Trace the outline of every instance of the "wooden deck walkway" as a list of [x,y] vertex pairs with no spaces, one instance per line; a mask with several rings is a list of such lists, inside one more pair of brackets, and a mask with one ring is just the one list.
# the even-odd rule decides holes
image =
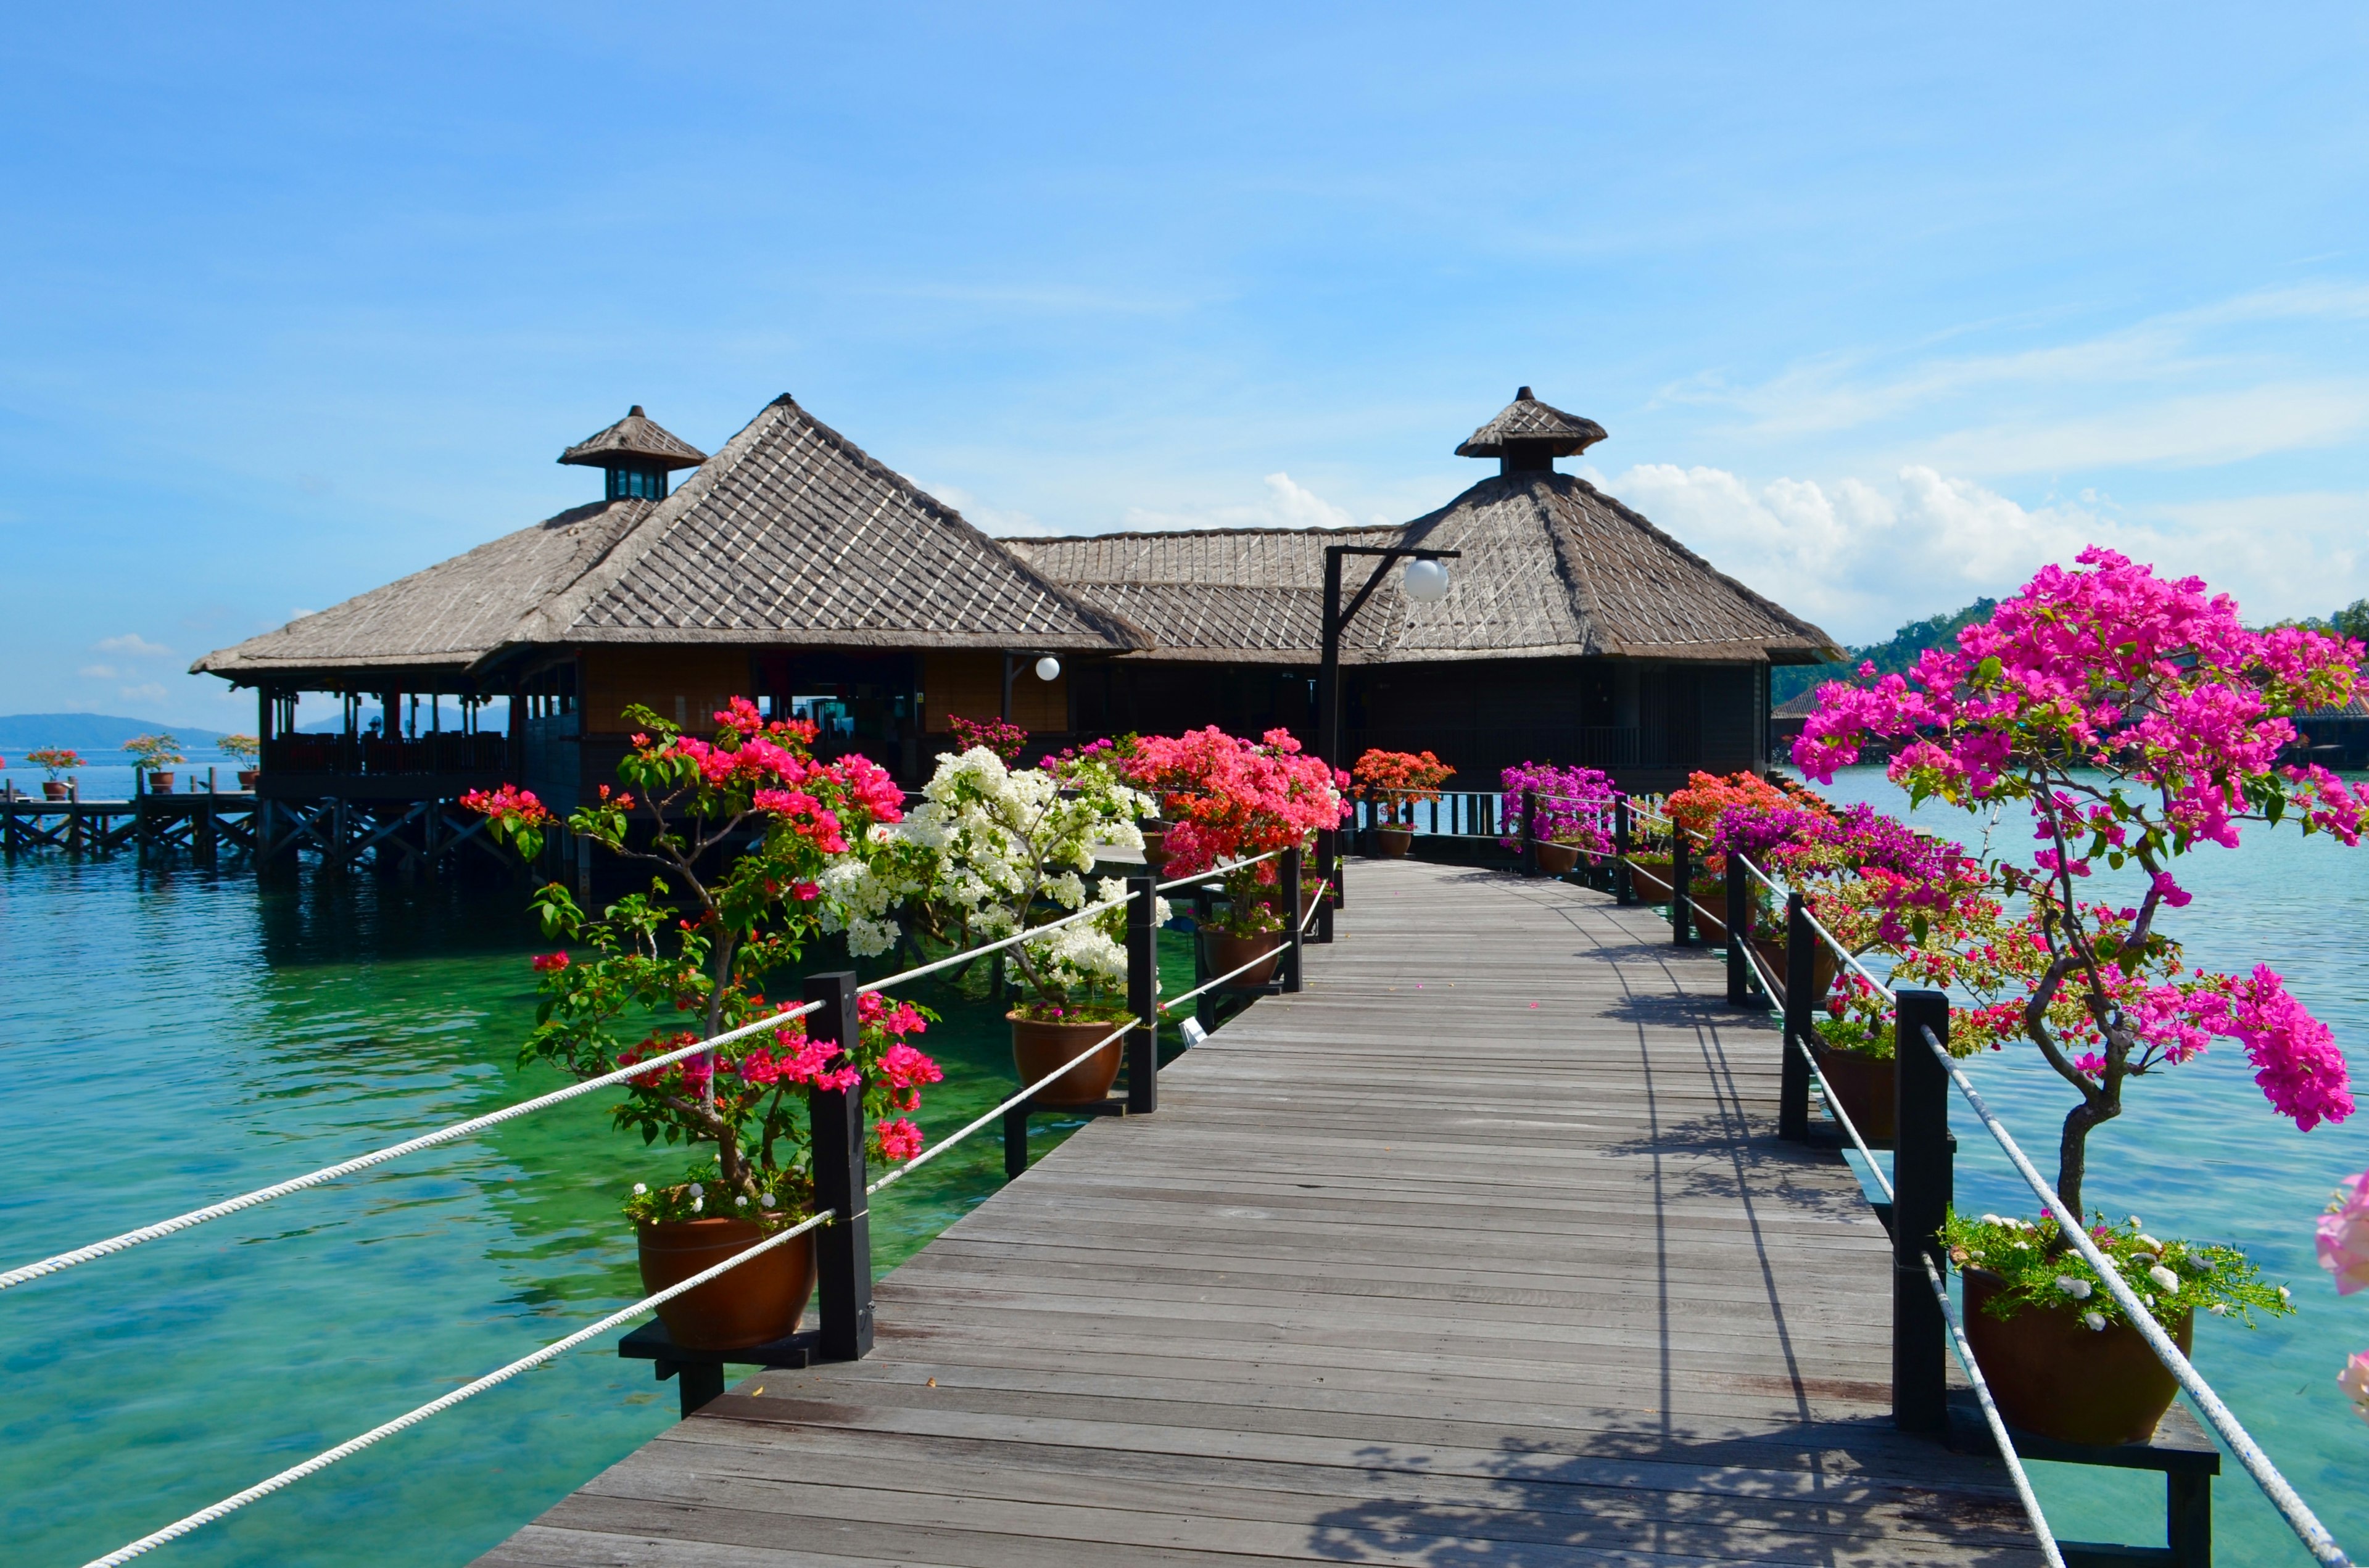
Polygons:
[[1767,1021],[1723,1006],[1718,961],[1668,947],[1666,924],[1571,886],[1410,862],[1356,864],[1335,946],[1310,949],[1307,992],[1264,1001],[1164,1071],[1157,1116],[1092,1124],[880,1283],[877,1352],[864,1362],[755,1376],[592,1482],[482,1561],[486,1566],[944,1564],[999,1568],[1086,1562],[1233,1568],[1296,1561],[1492,1568],[1572,1563],[2037,1563],[2041,1559],[2001,1467],[1894,1433],[1889,1422],[1889,1244],[1843,1166],[1774,1139],[1780,1038]]

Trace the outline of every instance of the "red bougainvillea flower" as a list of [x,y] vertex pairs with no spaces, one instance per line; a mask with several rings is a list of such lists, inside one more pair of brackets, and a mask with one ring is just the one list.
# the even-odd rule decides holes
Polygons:
[[882,1158],[891,1163],[901,1162],[911,1159],[922,1150],[924,1136],[915,1124],[902,1116],[879,1122],[874,1129],[876,1145]]
[[570,965],[569,956],[564,951],[532,956],[531,960],[532,969],[537,972],[552,972],[565,969]]

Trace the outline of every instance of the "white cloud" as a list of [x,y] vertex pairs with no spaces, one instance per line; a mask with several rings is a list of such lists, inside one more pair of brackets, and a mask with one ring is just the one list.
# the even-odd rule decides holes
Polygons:
[[929,495],[959,511],[967,522],[992,535],[1040,534],[1047,530],[1034,516],[1024,511],[997,508],[983,501],[978,496],[959,486],[927,484],[913,475],[901,475]]
[[110,680],[122,678],[124,672],[112,666],[104,664],[94,664],[80,668],[78,673],[86,679]]
[[1722,469],[1646,464],[1601,483],[1727,573],[1820,624],[1846,644],[1879,640],[1909,620],[1958,608],[1978,596],[2010,593],[2047,562],[2068,563],[2086,544],[2104,544],[2170,573],[2193,574],[2235,595],[2252,621],[2328,611],[2369,589],[2369,496],[2310,494],[2156,508],[2138,517],[2089,491],[2080,500],[2028,507],[1969,480],[1922,464],[1902,467],[1889,481],[1778,479],[1756,484]]
[[170,657],[172,650],[165,646],[150,641],[135,634],[128,633],[120,635],[105,638],[93,645],[95,650],[146,658]]
[[1120,525],[1127,530],[1179,530],[1229,528],[1336,528],[1387,525],[1391,520],[1379,514],[1363,521],[1292,479],[1287,472],[1265,475],[1265,495],[1253,500],[1177,509],[1139,507],[1128,508]]
[[120,693],[123,698],[134,701],[161,702],[167,694],[166,689],[160,683],[149,682],[139,685],[120,688]]

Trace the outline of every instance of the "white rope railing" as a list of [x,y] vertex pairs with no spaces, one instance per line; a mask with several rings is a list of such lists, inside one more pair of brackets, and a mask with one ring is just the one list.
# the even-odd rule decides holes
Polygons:
[[516,1118],[654,1070],[814,1011],[820,1003],[807,1003],[581,1082],[262,1188],[0,1274],[0,1290],[11,1288],[303,1191],[421,1150],[475,1134]]
[[1234,968],[1168,1001],[1160,1003],[1155,1011],[1162,1013],[1169,1012],[1260,965],[1278,961],[1282,949],[1278,947],[1264,951]]
[[2094,1269],[2137,1331],[2246,1469],[2317,1562],[2328,1568],[2350,1568],[2351,1561],[2305,1502],[2141,1302],[2109,1258],[2091,1240],[2084,1224],[2071,1213],[1996,1116],[1929,1027],[1920,1026],[1918,1033],[1984,1126],[2058,1224],[2062,1233]]
[[1299,929],[1303,936],[1322,911],[1324,898],[1331,886],[1331,878],[1323,877],[1319,879],[1314,891],[1314,899],[1309,910],[1300,919]]
[[658,1291],[589,1325],[388,1422],[348,1440],[86,1564],[84,1568],[115,1568],[280,1490],[589,1341],[831,1219],[834,1211],[826,1210],[670,1288]]
[[1271,850],[1263,853],[1157,883],[1155,890],[1161,892],[1189,885],[1205,885],[1234,870],[1241,869],[1276,857],[1282,853],[1282,850]]
[[1006,1111],[1031,1099],[1036,1093],[1139,1025],[1141,1021],[1131,1015],[1120,1026],[1060,1066],[1003,1101],[928,1150],[901,1164],[865,1188],[867,1196],[877,1194],[992,1122]]

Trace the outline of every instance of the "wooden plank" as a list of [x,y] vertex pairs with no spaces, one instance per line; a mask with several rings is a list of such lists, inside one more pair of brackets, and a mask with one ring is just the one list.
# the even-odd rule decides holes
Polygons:
[[2002,1470],[1889,1425],[1890,1246],[1846,1166],[1774,1138],[1780,1041],[1767,1014],[1724,1006],[1722,967],[1706,952],[1672,949],[1662,921],[1568,885],[1400,861],[1359,864],[1334,944],[1309,949],[1307,990],[1261,1001],[1163,1071],[1159,1115],[1092,1124],[879,1283],[877,1350],[866,1361],[760,1374],[602,1475],[484,1560],[487,1564],[959,1564],[968,1568],[1116,1562],[1201,1567],[1350,1560],[1387,1563],[2037,1562],[2040,1558]]

